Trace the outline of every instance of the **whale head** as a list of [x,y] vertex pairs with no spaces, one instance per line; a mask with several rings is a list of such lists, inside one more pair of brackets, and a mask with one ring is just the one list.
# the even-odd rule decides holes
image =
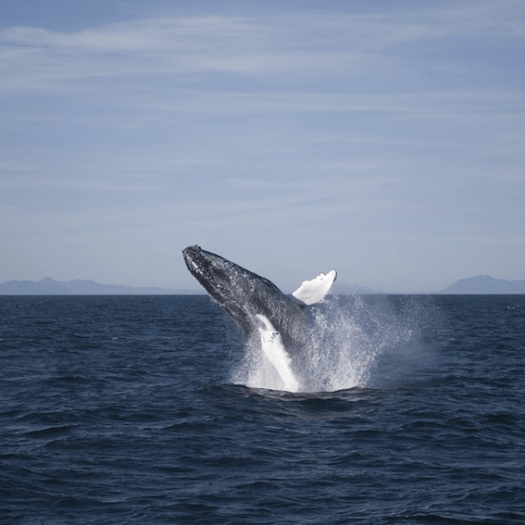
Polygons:
[[220,256],[204,250],[196,245],[183,249],[183,257],[189,271],[207,291],[215,303],[229,313],[247,335],[257,332],[260,324],[256,315],[263,315],[271,319],[280,331],[292,323],[298,324],[297,318],[302,322],[304,318],[299,307],[281,292],[271,281],[252,272]]
[[204,250],[199,245],[194,245],[183,250],[183,256],[187,267],[190,272],[213,297],[226,295],[231,288],[231,279],[232,275],[231,268],[233,264],[220,256]]

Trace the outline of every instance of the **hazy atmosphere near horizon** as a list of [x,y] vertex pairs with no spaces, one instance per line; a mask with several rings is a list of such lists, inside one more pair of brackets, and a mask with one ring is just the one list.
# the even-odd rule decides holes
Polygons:
[[171,288],[199,288],[182,261],[181,249],[196,243],[265,276],[287,291],[322,271],[337,268],[340,282],[393,292],[437,291],[461,278],[482,274],[510,280],[525,279],[525,1],[288,1],[117,1],[5,0],[0,6],[0,210],[0,283],[12,279],[92,279],[104,283]]

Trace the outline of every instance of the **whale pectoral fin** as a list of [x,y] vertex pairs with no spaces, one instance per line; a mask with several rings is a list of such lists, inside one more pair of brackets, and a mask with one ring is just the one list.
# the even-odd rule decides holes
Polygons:
[[260,331],[262,349],[267,358],[277,371],[283,381],[286,390],[292,392],[299,392],[300,385],[291,368],[291,360],[284,346],[281,335],[274,327],[266,316],[259,314],[255,316],[259,322],[258,330]]
[[323,273],[309,281],[303,281],[300,287],[291,295],[299,301],[300,306],[308,306],[322,301],[328,293],[337,277],[337,273],[334,269],[325,274]]

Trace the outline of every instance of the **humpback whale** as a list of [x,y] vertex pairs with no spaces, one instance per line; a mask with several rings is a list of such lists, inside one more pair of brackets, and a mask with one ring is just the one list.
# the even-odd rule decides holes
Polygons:
[[250,271],[216,254],[206,251],[196,245],[183,249],[183,255],[187,268],[206,290],[214,302],[229,313],[250,340],[258,339],[265,355],[281,377],[287,390],[297,391],[301,388],[295,370],[297,366],[297,355],[307,343],[310,330],[310,324],[303,311],[305,307],[322,301],[330,289],[337,275],[334,269],[309,281],[303,281],[300,287],[289,297],[279,290],[277,286],[269,280]]

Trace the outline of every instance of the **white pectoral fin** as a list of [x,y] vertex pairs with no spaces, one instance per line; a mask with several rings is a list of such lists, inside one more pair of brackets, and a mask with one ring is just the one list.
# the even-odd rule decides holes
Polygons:
[[301,285],[292,295],[299,301],[307,305],[311,305],[322,301],[328,293],[336,279],[338,273],[334,270],[332,270],[327,273],[322,273],[315,278],[309,281],[303,281]]
[[260,323],[258,328],[261,338],[261,344],[263,352],[279,374],[284,383],[286,390],[292,392],[298,392],[300,385],[291,368],[291,360],[284,346],[280,333],[276,331],[271,322],[263,315],[258,314],[256,317]]

